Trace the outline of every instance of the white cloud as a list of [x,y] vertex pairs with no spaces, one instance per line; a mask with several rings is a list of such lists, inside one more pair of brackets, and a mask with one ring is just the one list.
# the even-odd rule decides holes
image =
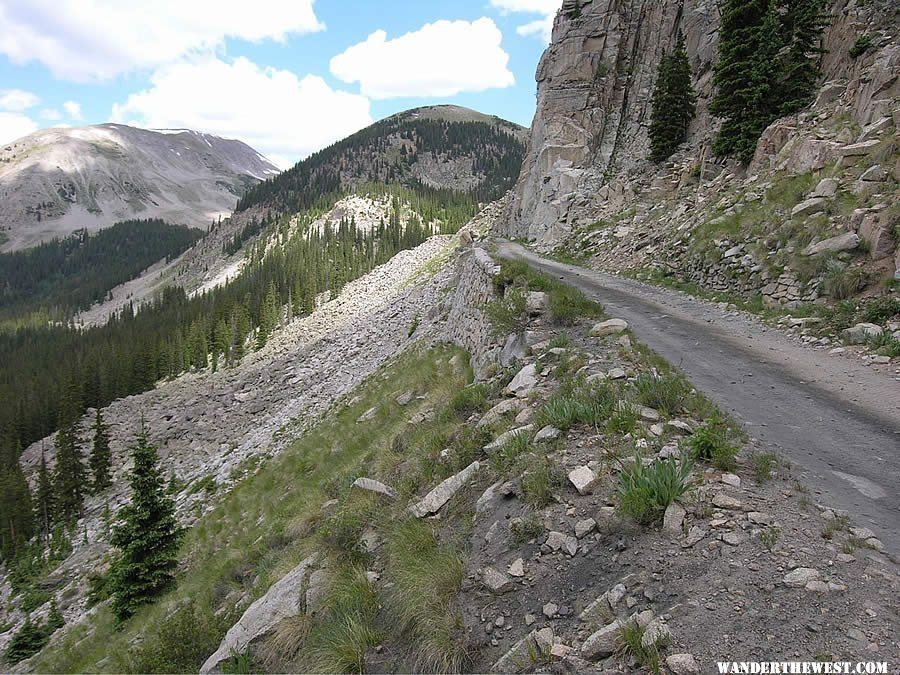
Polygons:
[[80,103],[73,101],[65,101],[62,106],[69,118],[76,120],[80,120],[82,118],[82,114],[81,107]]
[[124,103],[113,105],[111,121],[152,128],[189,128],[243,141],[285,166],[371,123],[369,100],[362,96],[332,89],[322,78],[310,75],[300,78],[290,71],[259,67],[244,57],[228,62],[213,57],[200,60],[182,62],[161,68],[152,75],[149,89],[130,95]]
[[533,20],[525,24],[518,26],[516,30],[519,35],[526,36],[535,36],[546,42],[550,42],[554,18],[562,3],[562,0],[490,0],[490,4],[505,14],[510,13],[538,14],[543,16],[539,19]]
[[125,2],[118,0],[0,0],[0,52],[19,64],[35,61],[45,64],[57,77],[77,81],[97,81],[137,69],[158,67],[190,53],[215,51],[223,46],[227,37],[257,42],[265,40],[283,41],[288,35],[308,33],[323,30],[324,26],[315,15],[312,0],[157,0],[151,3]]
[[19,113],[0,112],[0,144],[4,144],[16,140],[33,132],[38,129],[38,125],[28,117]]
[[40,111],[40,117],[45,120],[52,121],[56,121],[61,119],[62,115],[57,109],[47,108]]
[[36,105],[40,100],[38,96],[32,93],[18,89],[9,89],[7,90],[0,90],[0,110],[13,111],[17,112],[23,111]]
[[502,35],[493,20],[484,17],[471,22],[442,20],[425,25],[418,30],[390,40],[384,30],[376,30],[363,42],[357,44],[331,59],[330,70],[338,78],[347,83],[359,82],[361,93],[374,99],[451,96],[464,92],[479,92],[493,88],[503,88],[515,85],[514,77],[508,68],[509,56],[501,47]]

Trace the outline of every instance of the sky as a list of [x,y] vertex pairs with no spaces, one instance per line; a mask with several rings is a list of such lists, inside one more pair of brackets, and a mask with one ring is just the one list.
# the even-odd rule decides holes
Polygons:
[[528,126],[535,111],[535,69],[548,42],[558,0],[0,0],[0,144],[9,142],[41,128],[114,122],[149,128],[188,128],[245,141],[283,168],[378,119],[417,106],[444,103],[463,105]]

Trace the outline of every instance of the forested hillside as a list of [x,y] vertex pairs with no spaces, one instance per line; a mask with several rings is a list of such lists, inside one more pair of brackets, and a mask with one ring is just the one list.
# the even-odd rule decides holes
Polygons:
[[202,236],[203,231],[169,224],[159,219],[125,221],[91,235],[85,229],[65,238],[52,240],[30,249],[0,255],[0,319],[8,321],[37,314],[51,320],[68,320],[73,313],[103,299],[110,289],[134,276],[157,261],[178,256]]
[[364,183],[402,184],[425,192],[448,190],[467,195],[474,201],[493,201],[510,189],[518,176],[525,150],[520,127],[495,118],[490,123],[468,110],[475,120],[441,119],[439,108],[411,111],[390,117],[320,151],[286,171],[251,188],[238,203],[237,212],[246,211],[255,206],[263,206],[281,213],[309,208],[324,198]]

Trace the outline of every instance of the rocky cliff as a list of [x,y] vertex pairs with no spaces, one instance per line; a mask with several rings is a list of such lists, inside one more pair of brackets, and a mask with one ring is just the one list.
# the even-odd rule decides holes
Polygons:
[[[711,157],[710,148],[718,124],[709,112],[720,16],[714,0],[587,0],[577,3],[566,0],[555,21],[552,41],[537,69],[538,100],[528,151],[508,215],[506,234],[551,246],[565,239],[580,224],[596,221],[598,212],[613,213],[625,210],[638,192],[649,185],[659,169],[646,160],[649,146],[648,132],[652,91],[661,54],[672,47],[680,30],[685,36],[698,99],[697,114],[689,132],[686,151],[708,176],[716,176],[721,162]],[[898,94],[897,76],[900,51],[896,41],[897,11],[895,3],[836,0],[830,6],[832,20],[824,35],[823,96],[841,99],[841,112],[861,127],[890,112],[890,100]],[[852,47],[862,35],[872,41],[873,49],[857,58],[849,56]]]

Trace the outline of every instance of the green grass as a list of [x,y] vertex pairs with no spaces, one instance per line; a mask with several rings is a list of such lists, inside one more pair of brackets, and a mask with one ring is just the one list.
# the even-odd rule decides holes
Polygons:
[[623,624],[620,633],[621,643],[620,654],[624,656],[630,656],[640,665],[655,675],[660,673],[661,650],[668,644],[668,640],[664,638],[659,639],[648,647],[644,647],[642,643],[646,632],[645,628],[640,626],[636,621],[630,620]]
[[754,472],[757,482],[762,483],[767,482],[772,479],[774,466],[777,464],[777,457],[772,453],[757,453],[753,458]]
[[528,457],[521,483],[521,489],[524,502],[534,509],[540,509],[553,503],[553,490],[559,488],[563,482],[563,473],[559,466],[549,458],[533,454]]
[[722,470],[733,471],[736,467],[737,448],[730,441],[727,425],[723,419],[717,416],[709,420],[688,439],[687,444],[691,448],[694,459],[705,461]]
[[388,564],[385,573],[387,592],[386,605],[389,611],[389,623],[391,630],[406,637],[409,644],[416,645],[415,670],[422,672],[459,672],[465,666],[468,656],[465,650],[464,630],[460,613],[455,604],[455,598],[463,579],[463,559],[457,547],[439,542],[430,523],[411,519],[398,523],[387,538]]
[[666,375],[658,375],[651,373],[641,373],[631,385],[634,393],[634,400],[641,405],[654,409],[667,416],[677,415],[685,407],[691,388],[685,379],[679,375],[670,374]]
[[618,493],[620,510],[641,524],[648,525],[660,519],[668,506],[688,491],[693,464],[688,457],[682,457],[679,463],[673,458],[663,461],[656,461],[648,467],[643,465],[640,455],[635,454],[633,462],[627,464],[622,468]]
[[615,387],[607,383],[587,384],[575,380],[569,387],[564,387],[544,403],[537,411],[534,418],[534,425],[539,429],[548,425],[553,426],[563,431],[567,431],[577,425],[582,424],[595,426],[606,423],[613,413],[618,397]]
[[[155,604],[142,609],[119,631],[115,631],[108,606],[99,605],[91,622],[71,628],[63,639],[44,650],[34,664],[37,672],[81,672],[98,670],[97,663],[105,658],[101,671],[128,672],[136,670],[129,655],[130,643],[140,634],[147,646],[161,641],[169,621],[166,616],[183,598],[190,598],[198,617],[209,617],[231,605],[225,600],[246,593],[255,599],[314,550],[330,552],[339,566],[353,566],[354,555],[341,556],[342,544],[330,544],[318,529],[322,522],[321,504],[331,497],[346,500],[352,480],[363,474],[389,483],[405,474],[416,489],[433,481],[421,468],[429,463],[436,464],[441,447],[427,446],[430,438],[448,436],[462,425],[455,414],[439,415],[433,422],[411,427],[406,422],[417,410],[415,404],[405,407],[384,405],[379,424],[360,435],[355,420],[364,412],[399,391],[418,390],[429,397],[428,405],[449,410],[449,399],[471,380],[471,373],[457,349],[445,348],[429,350],[410,350],[358,388],[359,401],[328,414],[320,424],[261,467],[258,472],[241,482],[188,532],[181,549],[177,588]],[[185,638],[202,645],[218,644],[228,626],[210,620],[195,621],[201,634],[187,632]],[[397,467],[407,458],[391,451],[393,439],[401,433],[408,436],[408,447],[430,455],[404,474]],[[182,670],[197,670],[203,661],[198,654],[197,661]],[[345,638],[363,639],[356,628]],[[351,531],[360,525],[347,515]],[[374,522],[381,516],[380,511],[370,514]]]
[[450,406],[455,412],[467,417],[475,412],[482,412],[486,411],[489,400],[490,388],[484,384],[473,384],[459,390],[451,399]]

